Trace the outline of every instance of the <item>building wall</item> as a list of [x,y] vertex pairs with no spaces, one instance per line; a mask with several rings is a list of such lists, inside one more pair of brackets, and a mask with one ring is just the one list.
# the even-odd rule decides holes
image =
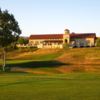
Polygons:
[[86,38],[87,41],[89,46],[95,46],[95,39],[93,38]]
[[[63,48],[63,44],[66,42],[60,43],[48,43],[44,44],[44,41],[49,40],[47,41],[52,40],[60,40],[58,39],[44,39],[46,40],[42,39],[33,39],[35,40],[31,39],[29,41],[29,45],[32,46],[40,48]],[[95,39],[93,38],[77,38],[73,40],[70,40],[69,43],[70,44],[73,46],[79,47],[84,46],[82,47],[91,46],[95,46]],[[66,38],[64,38],[63,40],[64,42]],[[67,39],[68,40],[68,36]]]
[[75,39],[76,45],[78,47],[83,47],[81,46],[86,47],[87,46],[87,42],[86,39],[82,38],[82,40],[80,37],[79,39]]
[[40,44],[45,40],[41,39],[29,39],[29,45],[31,46],[35,46]]
[[71,40],[70,43],[71,46],[81,47],[85,47],[89,46],[92,47],[90,46],[95,46],[95,39],[93,38],[75,38]]
[[62,40],[60,39],[33,39],[35,40],[31,39],[29,41],[29,45],[32,46],[40,48],[63,48],[63,43],[56,43],[58,42],[54,43],[44,43],[44,41],[55,40]]

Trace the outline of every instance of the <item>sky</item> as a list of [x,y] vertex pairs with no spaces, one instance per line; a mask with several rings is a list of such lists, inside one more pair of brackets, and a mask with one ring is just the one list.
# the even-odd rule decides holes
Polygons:
[[57,33],[55,34],[63,33],[66,28],[70,30],[71,32],[80,33],[96,33],[98,37],[99,35],[100,37],[100,0],[0,0],[0,8],[3,10],[7,9],[8,11],[14,15],[16,20],[17,20],[22,31],[22,36],[29,36],[32,34],[52,34]]

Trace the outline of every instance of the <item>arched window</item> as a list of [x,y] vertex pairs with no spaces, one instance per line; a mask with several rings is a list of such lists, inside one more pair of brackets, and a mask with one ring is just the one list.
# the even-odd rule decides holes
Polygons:
[[65,43],[69,42],[67,41],[69,40],[65,39]]

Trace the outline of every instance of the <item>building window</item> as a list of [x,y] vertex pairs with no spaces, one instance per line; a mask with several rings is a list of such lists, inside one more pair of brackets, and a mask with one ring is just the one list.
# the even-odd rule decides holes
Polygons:
[[68,42],[66,38],[65,41],[66,44]]

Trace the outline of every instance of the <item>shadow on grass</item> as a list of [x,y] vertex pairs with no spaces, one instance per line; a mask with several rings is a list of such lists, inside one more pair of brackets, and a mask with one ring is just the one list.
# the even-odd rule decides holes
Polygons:
[[46,67],[44,68],[48,67],[46,68],[51,67],[58,67],[63,65],[67,65],[65,63],[61,63],[61,62],[54,60],[50,60],[52,61],[32,61],[19,63],[11,64],[7,64],[7,67],[14,67],[27,68],[41,68],[44,67],[42,68]]

